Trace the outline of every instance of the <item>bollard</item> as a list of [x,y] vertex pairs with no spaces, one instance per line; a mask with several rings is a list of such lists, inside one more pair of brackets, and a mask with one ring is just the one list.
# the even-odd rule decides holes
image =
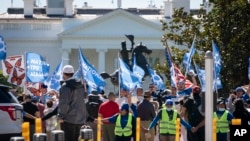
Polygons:
[[86,125],[82,126],[81,130],[80,131],[81,141],[93,141],[93,130],[89,127],[91,126],[84,126]]
[[213,122],[213,141],[216,141],[217,139],[217,127],[216,123],[217,125],[217,121],[214,117]]
[[50,137],[50,141],[64,141],[64,131],[60,130],[53,130],[51,133],[49,139]]
[[35,121],[35,133],[42,133],[42,123],[41,118],[36,118]]
[[140,123],[140,119],[138,116],[136,119],[136,141],[140,141],[140,131],[141,133],[140,126],[141,126]]
[[47,141],[47,134],[45,133],[35,133],[33,136],[33,140],[31,141]]
[[241,119],[232,119],[231,123],[232,121],[232,125],[241,125]]
[[180,139],[180,118],[177,118],[176,121],[176,132],[175,141],[179,141]]
[[101,141],[101,117],[98,117],[97,120],[97,141]]
[[25,141],[23,137],[12,137],[11,136],[10,141]]
[[25,122],[23,123],[22,124],[22,137],[23,137],[25,141],[30,141],[30,132],[29,128],[30,130],[30,126],[29,122]]

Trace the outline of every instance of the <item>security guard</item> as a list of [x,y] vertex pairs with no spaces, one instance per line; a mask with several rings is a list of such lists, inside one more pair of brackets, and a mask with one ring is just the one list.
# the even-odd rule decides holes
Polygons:
[[[165,105],[166,106],[159,110],[159,111],[156,116],[150,124],[147,130],[149,130],[155,126],[158,121],[160,121],[160,126],[159,124],[160,129],[159,134],[160,132],[160,141],[175,141],[176,129],[176,119],[180,117],[179,116],[178,111],[173,109],[173,101],[170,99],[168,99],[165,104]],[[181,119],[181,124],[183,124],[188,130],[192,130],[193,129],[188,123]]]
[[115,131],[114,129],[115,135],[115,141],[131,141],[133,130],[134,129],[135,129],[136,124],[136,120],[134,116],[128,112],[131,107],[132,111],[135,112],[136,112],[134,108],[132,108],[133,107],[128,105],[130,104],[123,104],[120,109],[120,113],[108,118],[105,118],[100,121],[105,122],[107,122],[108,121],[112,123],[115,123]]
[[229,124],[233,118],[233,116],[227,109],[226,111],[226,107],[225,100],[222,98],[217,101],[217,109],[214,113],[214,115],[213,115],[216,120],[217,136],[217,141],[228,141],[227,136],[228,138],[229,128]]

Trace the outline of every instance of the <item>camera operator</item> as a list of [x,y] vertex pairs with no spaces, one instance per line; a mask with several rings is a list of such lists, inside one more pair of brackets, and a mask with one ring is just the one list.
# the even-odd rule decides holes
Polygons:
[[[157,86],[156,88],[155,84],[151,83],[150,85],[149,83],[149,91],[151,94],[153,101],[158,103],[158,108],[154,108],[156,109],[159,110],[157,109],[162,108],[162,98],[159,92],[157,92]],[[154,102],[153,104],[155,105]]]

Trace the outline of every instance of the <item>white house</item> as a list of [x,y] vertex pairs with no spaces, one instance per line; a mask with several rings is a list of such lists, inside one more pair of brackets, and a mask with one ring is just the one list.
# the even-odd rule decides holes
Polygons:
[[[5,39],[7,46],[7,56],[25,54],[25,52],[33,52],[41,54],[51,66],[51,73],[55,68],[56,66],[63,58],[64,64],[72,64],[77,70],[78,66],[78,48],[81,48],[84,54],[87,58],[95,67],[100,72],[105,72],[112,73],[117,67],[117,57],[118,53],[121,48],[121,42],[125,40],[128,48],[130,48],[131,43],[125,36],[125,34],[131,34],[135,36],[135,44],[139,44],[141,42],[147,46],[148,48],[153,50],[153,53],[146,57],[151,60],[159,59],[161,63],[165,62],[164,48],[161,42],[161,38],[164,33],[161,29],[162,27],[160,20],[168,20],[173,12],[173,9],[177,8],[184,7],[186,12],[190,12],[190,0],[168,0],[164,1],[165,5],[164,9],[151,8],[139,9],[135,8],[121,9],[123,8],[111,9],[97,9],[89,7],[78,8],[74,8],[73,4],[73,0],[58,0],[48,1],[47,6],[44,8],[33,7],[34,0],[24,0],[24,8],[9,8],[7,12],[0,14],[0,33]],[[114,87],[107,79],[107,84],[106,91],[114,91]]]

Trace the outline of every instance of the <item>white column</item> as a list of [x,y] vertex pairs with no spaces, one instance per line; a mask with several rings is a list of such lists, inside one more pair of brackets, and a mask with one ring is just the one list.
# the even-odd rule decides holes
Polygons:
[[70,58],[69,60],[70,56],[69,55],[71,51],[71,49],[62,49],[62,56],[63,64],[65,65],[69,64],[69,62]]
[[98,72],[100,73],[105,72],[105,55],[107,51],[107,49],[96,49],[96,52],[98,52]]
[[207,51],[205,55],[205,81],[206,85],[205,90],[205,125],[205,141],[212,141],[213,139],[213,105],[213,96],[214,98],[213,91],[213,55],[211,51]]

